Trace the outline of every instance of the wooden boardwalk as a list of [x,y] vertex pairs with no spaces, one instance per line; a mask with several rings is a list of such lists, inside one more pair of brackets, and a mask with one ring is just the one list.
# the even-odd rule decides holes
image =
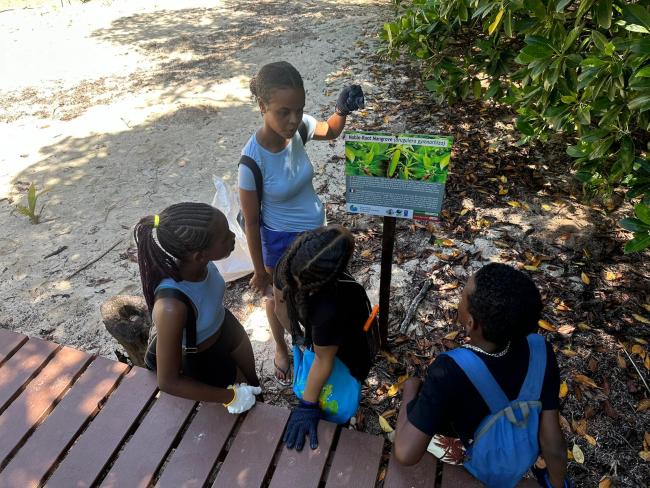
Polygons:
[[319,448],[313,451],[308,448],[299,453],[285,448],[280,442],[290,410],[260,403],[241,416],[231,415],[220,405],[199,403],[165,394],[157,389],[155,375],[148,371],[45,341],[0,329],[0,488],[23,488],[44,486],[54,488],[110,487],[121,488],[170,487],[278,488],[391,487],[481,487],[461,469],[446,465],[442,478],[434,458],[427,454],[419,464],[410,468],[403,467],[390,458],[387,469],[382,467],[384,438],[346,429],[324,421],[319,424]]

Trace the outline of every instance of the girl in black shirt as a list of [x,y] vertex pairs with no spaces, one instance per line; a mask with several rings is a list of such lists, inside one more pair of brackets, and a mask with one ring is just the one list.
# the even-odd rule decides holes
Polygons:
[[345,269],[354,250],[354,239],[349,231],[339,225],[331,225],[300,234],[278,263],[275,273],[276,314],[294,339],[304,335],[304,345],[312,345],[315,355],[313,364],[309,372],[302,400],[294,409],[289,420],[285,441],[289,448],[303,449],[305,435],[309,435],[311,449],[318,446],[316,430],[320,417],[319,398],[323,387],[332,370],[336,356],[347,366],[352,376],[360,383],[364,381],[370,368],[372,354],[363,330],[365,322],[371,314],[365,291]]

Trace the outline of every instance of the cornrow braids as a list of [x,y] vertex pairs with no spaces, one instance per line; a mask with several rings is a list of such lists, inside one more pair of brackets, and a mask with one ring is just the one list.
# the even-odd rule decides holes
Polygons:
[[269,102],[271,96],[271,92],[276,89],[289,88],[299,89],[304,91],[304,86],[302,77],[295,67],[286,61],[279,61],[264,65],[254,77],[250,81],[249,85],[251,93],[256,100],[260,100],[265,103]]
[[211,231],[211,227],[219,211],[208,204],[185,202],[172,205],[163,210],[159,215],[158,227],[154,229],[154,216],[146,216],[140,220],[133,230],[138,252],[138,261],[144,296],[150,312],[153,310],[155,289],[163,279],[168,277],[176,281],[181,281],[179,264],[192,253],[206,249],[213,243],[215,237]]
[[308,302],[309,296],[329,286],[334,286],[337,278],[346,268],[354,248],[354,241],[349,231],[339,225],[332,225],[307,232],[298,237],[288,250],[278,271],[284,282],[283,294],[286,302],[293,336],[295,337],[300,331],[300,322],[304,326],[307,343],[311,343],[311,329],[308,316]]
[[475,288],[472,294],[468,298],[468,306],[470,314],[481,326],[485,340],[504,346],[508,341],[522,338],[537,330],[537,325],[543,306],[540,293],[535,284],[526,274],[510,266],[499,263],[491,263],[478,270],[474,276]]

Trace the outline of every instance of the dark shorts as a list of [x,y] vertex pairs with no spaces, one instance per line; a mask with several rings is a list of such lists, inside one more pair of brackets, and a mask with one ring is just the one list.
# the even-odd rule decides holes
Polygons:
[[[237,348],[243,340],[249,340],[243,327],[230,311],[226,309],[223,323],[220,330],[220,336],[211,347],[198,353],[183,353],[182,366],[182,374],[201,382],[212,386],[224,388],[235,383],[237,374],[237,368],[236,364],[231,356],[231,352]],[[145,358],[145,363],[149,369],[155,370],[155,355],[150,347]]]
[[271,230],[264,226],[261,226],[260,230],[262,245],[262,252],[264,265],[271,268],[275,268],[276,264],[290,245],[301,232],[288,232]]

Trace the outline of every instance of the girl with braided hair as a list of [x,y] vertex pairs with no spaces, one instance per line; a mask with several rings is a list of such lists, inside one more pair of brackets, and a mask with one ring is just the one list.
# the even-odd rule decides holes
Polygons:
[[[311,140],[333,140],[341,134],[346,122],[346,116],[364,105],[363,93],[359,85],[351,85],[342,90],[336,103],[336,111],[325,121],[319,121],[303,112],[305,104],[305,91],[301,74],[289,62],[273,62],[263,66],[250,83],[250,91],[258,103],[264,124],[250,138],[243,149],[239,167],[239,184],[241,208],[245,223],[244,227],[255,272],[250,282],[252,288],[270,297],[273,271],[280,257],[299,233],[318,227],[325,223],[325,211],[321,201],[315,192],[312,182],[314,169],[305,149],[305,144]],[[276,316],[272,300],[266,300],[266,312],[276,345],[274,362],[276,379],[283,387],[291,384],[289,355],[282,327]]]
[[[142,218],[133,229],[138,251],[138,261],[144,296],[152,317],[153,326],[145,361],[148,368],[156,371],[159,388],[167,393],[198,401],[221,402],[232,413],[241,413],[255,404],[255,395],[261,393],[257,376],[251,343],[241,324],[223,304],[225,283],[213,261],[227,257],[234,249],[234,235],[229,229],[226,217],[218,210],[208,204],[198,203],[181,203],[169,206],[159,214]],[[248,384],[235,384],[238,376],[242,376]]]
[[[365,290],[346,270],[354,249],[354,238],[348,230],[338,225],[331,225],[303,233],[296,239],[278,263],[274,278],[276,309],[279,318],[296,343],[299,339],[307,348],[313,349],[314,357],[300,402],[292,411],[284,438],[287,447],[301,450],[308,434],[312,450],[318,446],[317,427],[321,414],[321,408],[326,402],[327,393],[324,387],[333,370],[335,358],[344,364],[352,381],[357,382],[359,395],[361,382],[365,381],[372,362],[373,354],[366,338],[364,327],[371,311]],[[353,409],[358,407],[358,397]]]

